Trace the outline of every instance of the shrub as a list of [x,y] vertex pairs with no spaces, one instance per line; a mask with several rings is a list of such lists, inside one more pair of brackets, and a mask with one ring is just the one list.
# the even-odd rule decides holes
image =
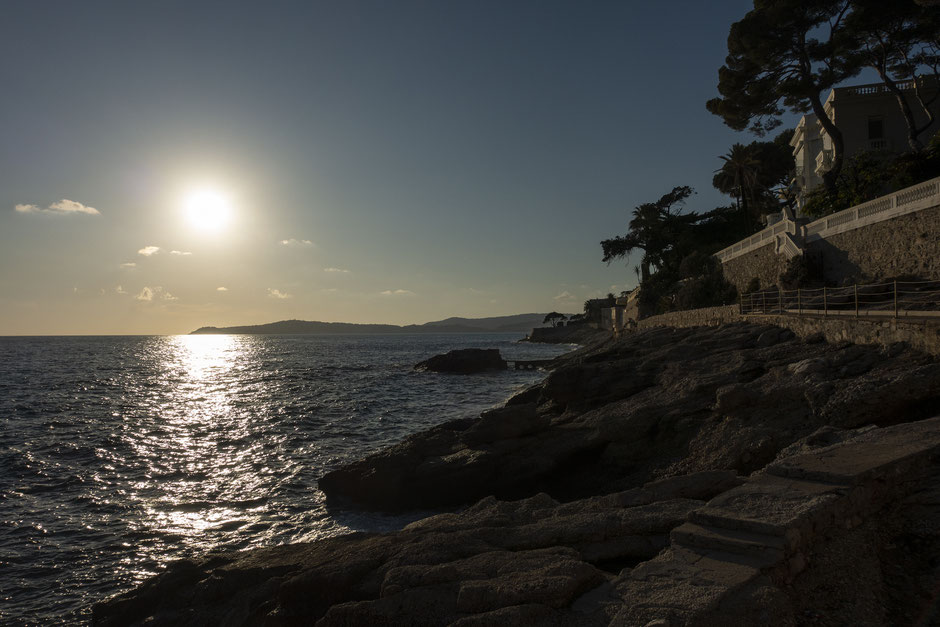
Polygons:
[[809,286],[813,284],[817,284],[823,282],[822,269],[820,263],[810,255],[806,254],[793,257],[788,261],[786,269],[779,275],[779,284],[784,289],[791,290]]

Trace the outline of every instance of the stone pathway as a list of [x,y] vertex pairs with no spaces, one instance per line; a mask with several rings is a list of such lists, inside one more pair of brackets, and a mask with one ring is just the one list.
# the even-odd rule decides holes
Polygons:
[[903,490],[903,484],[919,477],[940,451],[940,417],[874,430],[846,442],[791,457],[773,464],[743,484],[710,500],[705,506],[691,513],[687,522],[671,532],[671,549],[620,577],[615,585],[625,604],[612,625],[666,625],[734,623],[736,592],[752,591],[765,585],[790,583],[806,566],[810,550],[825,541],[825,535],[858,525]]

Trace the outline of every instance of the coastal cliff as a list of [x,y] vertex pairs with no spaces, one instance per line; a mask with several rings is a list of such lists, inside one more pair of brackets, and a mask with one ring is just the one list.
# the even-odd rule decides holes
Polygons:
[[940,396],[940,361],[899,344],[883,347],[825,343],[820,337],[796,338],[789,330],[740,322],[715,328],[653,329],[571,353],[540,383],[484,415],[445,423],[323,477],[319,485],[334,503],[384,510],[470,507],[426,518],[390,534],[353,534],[314,543],[215,555],[175,564],[137,589],[95,607],[95,624],[379,624],[458,625],[517,624],[675,625],[819,622],[885,624],[925,616],[940,552],[940,492],[936,490],[940,444]]

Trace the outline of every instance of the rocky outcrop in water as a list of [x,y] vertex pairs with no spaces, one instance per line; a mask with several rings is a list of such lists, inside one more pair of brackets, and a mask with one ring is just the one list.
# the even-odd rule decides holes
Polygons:
[[472,348],[452,350],[445,354],[437,355],[419,363],[414,366],[414,370],[463,374],[469,374],[495,370],[507,370],[507,362],[502,358],[498,349],[479,349]]
[[466,510],[428,517],[391,534],[353,534],[318,542],[219,555],[178,563],[133,591],[95,607],[95,624],[221,625],[225,624],[544,625],[885,624],[937,620],[930,602],[940,552],[940,422],[940,392],[940,363],[904,346],[882,348],[799,340],[777,327],[737,324],[712,329],[656,329],[572,355],[545,380],[483,416],[446,423],[326,476],[320,485],[331,497],[373,508],[396,509],[476,502]]

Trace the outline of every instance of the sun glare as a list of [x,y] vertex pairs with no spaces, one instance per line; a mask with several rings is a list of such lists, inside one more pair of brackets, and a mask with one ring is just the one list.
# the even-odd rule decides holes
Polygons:
[[186,196],[184,207],[187,220],[192,227],[200,231],[211,233],[222,231],[227,227],[232,217],[232,210],[230,202],[223,194],[213,189],[199,189],[191,192]]

